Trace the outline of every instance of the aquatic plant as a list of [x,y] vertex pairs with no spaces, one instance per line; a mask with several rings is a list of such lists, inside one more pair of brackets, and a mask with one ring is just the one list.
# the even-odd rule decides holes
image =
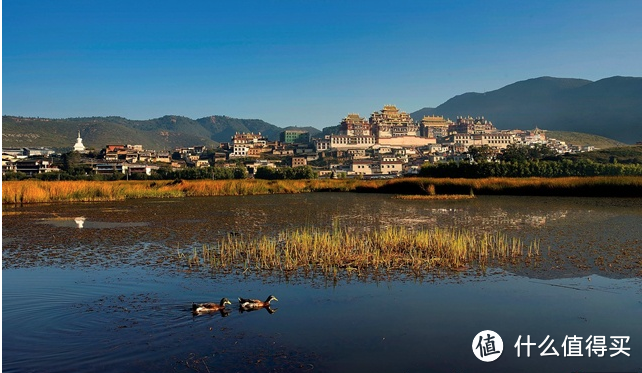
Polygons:
[[444,195],[398,195],[394,196],[395,199],[412,200],[457,200],[470,199],[475,198],[474,194],[469,195],[453,194],[446,194]]
[[298,272],[306,274],[319,272],[326,276],[335,277],[340,271],[351,272],[361,275],[376,271],[398,271],[419,274],[436,269],[463,270],[476,266],[483,268],[491,264],[510,263],[540,255],[538,240],[525,245],[520,239],[511,238],[500,232],[475,234],[467,230],[433,228],[416,230],[400,227],[392,227],[367,231],[344,230],[336,225],[331,229],[308,227],[282,231],[273,237],[228,235],[214,244],[203,245],[200,258],[195,249],[188,259],[188,266],[205,265],[216,271],[239,271],[244,272],[276,271],[285,273]]

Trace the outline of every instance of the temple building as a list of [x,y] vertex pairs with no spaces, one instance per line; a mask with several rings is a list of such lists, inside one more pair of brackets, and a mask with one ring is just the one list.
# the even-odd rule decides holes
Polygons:
[[469,116],[467,117],[458,117],[455,123],[450,126],[448,130],[450,134],[480,134],[496,132],[497,130],[491,122],[483,117],[479,117],[473,118]]
[[376,143],[380,145],[403,147],[413,147],[424,146],[436,143],[436,138],[421,137],[420,126],[412,119],[408,113],[399,111],[395,105],[385,105],[382,111],[372,113],[369,121],[376,138]]
[[339,126],[339,134],[326,135],[323,139],[315,139],[314,144],[316,151],[322,151],[332,149],[346,150],[365,149],[370,148],[376,144],[376,139],[371,129],[372,127],[370,123],[358,114],[350,113],[342,120]]
[[85,147],[82,142],[82,139],[80,135],[80,131],[78,131],[78,136],[74,145],[73,150],[79,152],[83,152],[85,151]]
[[445,120],[443,116],[424,116],[421,122],[421,126],[422,136],[425,137],[435,138],[448,136],[448,132],[449,126],[453,124],[453,122],[449,120]]
[[394,105],[385,105],[381,111],[373,113],[370,117],[369,121],[375,130],[375,134],[379,143],[384,139],[406,136],[420,136],[419,127],[410,116],[408,113],[399,111]]
[[352,136],[368,136],[372,135],[371,125],[365,118],[361,117],[357,114],[351,113],[342,120],[339,131],[341,135]]
[[420,125],[412,119],[408,113],[399,111],[394,105],[385,105],[383,110],[373,113],[368,121],[353,112],[349,114],[340,122],[338,134],[327,135],[322,139],[314,139],[314,146],[317,152],[332,149],[346,150],[367,149],[377,145],[399,147],[418,147],[436,143],[436,139],[432,137],[421,137]]

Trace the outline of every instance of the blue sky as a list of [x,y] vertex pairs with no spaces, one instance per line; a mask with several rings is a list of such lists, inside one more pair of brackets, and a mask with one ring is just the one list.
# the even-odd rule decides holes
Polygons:
[[338,124],[345,115],[354,111],[365,117],[391,103],[409,113],[426,106],[434,107],[461,93],[491,91],[520,80],[543,76],[578,78],[597,80],[615,75],[642,76],[642,1],[592,0],[570,1],[311,1],[179,1],[4,0],[2,11],[2,114],[59,118],[114,115],[134,119],[148,119],[170,114],[197,118],[213,115],[261,119],[282,127],[293,125],[321,128]]

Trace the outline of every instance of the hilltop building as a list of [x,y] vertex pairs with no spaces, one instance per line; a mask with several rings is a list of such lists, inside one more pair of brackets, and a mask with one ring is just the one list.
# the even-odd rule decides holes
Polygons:
[[376,144],[376,139],[372,132],[370,123],[358,114],[354,113],[350,113],[342,120],[339,126],[339,134],[326,135],[323,139],[314,139],[314,147],[317,152],[333,149],[342,150],[362,150],[370,148]]
[[429,137],[440,138],[448,136],[448,130],[450,126],[454,124],[451,120],[447,120],[442,116],[424,116],[421,122],[421,135],[424,137]]
[[246,157],[259,158],[266,148],[268,139],[259,132],[258,134],[250,133],[237,133],[231,138],[231,144],[228,145],[231,152],[228,158],[241,158]]
[[399,147],[419,147],[437,143],[435,137],[423,137],[419,125],[413,120],[408,113],[399,111],[395,105],[385,105],[382,110],[373,113],[368,121],[354,113],[350,113],[341,121],[338,134],[327,135],[322,139],[315,139],[314,145],[317,152],[333,149],[342,150],[348,150],[367,149],[377,145]]
[[455,150],[464,152],[468,151],[470,146],[483,146],[485,145],[496,150],[502,150],[506,148],[511,144],[517,143],[517,136],[509,131],[500,131],[502,132],[482,133],[478,133],[474,134],[470,133],[454,133],[447,139],[452,142]]
[[258,134],[250,133],[237,133],[231,138],[233,145],[240,145],[242,144],[254,147],[262,146],[266,145],[268,139],[259,132]]
[[280,133],[280,140],[282,143],[295,144],[308,144],[310,141],[310,134],[308,131],[300,130],[285,130]]
[[371,136],[372,134],[371,128],[372,128],[371,124],[364,118],[355,113],[350,113],[341,121],[339,133],[342,135],[351,136]]
[[375,135],[377,144],[381,145],[409,147],[424,146],[436,143],[436,138],[431,138],[421,137],[420,126],[412,119],[408,113],[400,111],[393,105],[385,105],[381,111],[373,113],[370,117],[369,122]]
[[78,136],[74,145],[73,150],[79,152],[83,152],[85,151],[85,147],[82,142],[82,139],[80,135],[80,131],[78,131]]
[[473,118],[469,116],[467,117],[457,117],[456,122],[450,125],[448,130],[450,134],[482,134],[496,132],[497,130],[491,122],[483,117],[479,117]]
[[383,140],[395,137],[410,136],[420,136],[419,127],[410,116],[408,113],[399,111],[394,105],[385,105],[381,111],[372,113],[370,117],[369,122],[375,129],[377,139],[379,143]]

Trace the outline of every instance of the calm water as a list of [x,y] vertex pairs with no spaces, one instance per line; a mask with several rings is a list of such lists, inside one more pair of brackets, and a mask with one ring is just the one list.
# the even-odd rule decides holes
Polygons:
[[[176,200],[141,200],[112,203],[3,207],[3,372],[122,371],[311,371],[486,372],[503,371],[530,372],[612,371],[642,372],[642,201],[627,199],[576,199],[508,197],[481,197],[473,201],[403,201],[380,195],[334,194],[199,198]],[[186,252],[232,232],[270,235],[284,228],[310,225],[331,227],[334,223],[357,230],[399,224],[413,227],[462,226],[473,230],[500,231],[525,239],[540,238],[544,259],[540,267],[518,265],[488,270],[481,277],[472,273],[428,275],[421,278],[327,281],[323,278],[286,280],[266,275],[222,275],[203,269],[191,270],[177,259],[176,251]],[[562,342],[566,336],[586,337],[604,334],[610,347],[610,336],[630,336],[628,356],[587,357],[563,357]],[[497,361],[483,364],[472,353],[473,336],[488,328],[503,337],[504,351]],[[277,295],[276,313],[236,311],[236,296],[265,298],[270,294]],[[516,356],[515,342],[520,335],[539,344],[549,335],[559,356],[538,356],[543,350],[533,346],[530,358]],[[226,318],[219,313],[195,316],[190,313],[191,302],[217,301],[226,296],[234,302]]]

